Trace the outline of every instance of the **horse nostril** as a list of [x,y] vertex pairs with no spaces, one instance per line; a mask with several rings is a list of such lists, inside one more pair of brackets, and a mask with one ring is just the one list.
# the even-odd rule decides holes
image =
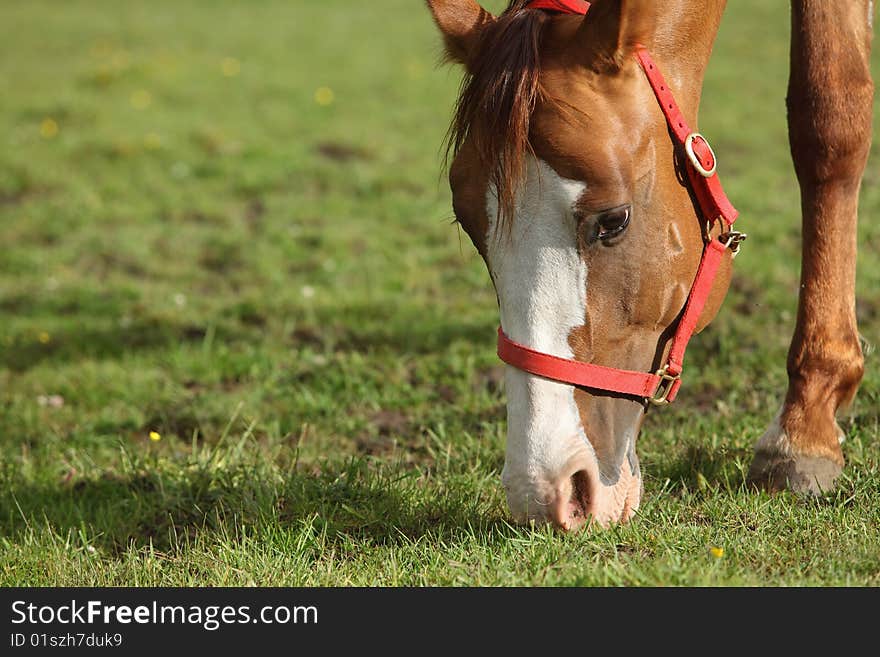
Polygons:
[[585,470],[579,470],[561,484],[557,490],[556,497],[550,508],[552,522],[560,528],[567,531],[578,529],[588,521],[592,512],[589,473]]
[[569,507],[573,515],[573,520],[585,521],[589,513],[590,503],[589,482],[588,473],[584,470],[580,470],[571,477],[571,496],[569,502]]

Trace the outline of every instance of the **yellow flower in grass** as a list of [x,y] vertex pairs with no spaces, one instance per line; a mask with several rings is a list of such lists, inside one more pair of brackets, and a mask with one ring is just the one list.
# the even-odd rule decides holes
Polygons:
[[226,77],[235,77],[240,73],[241,65],[237,59],[229,57],[225,57],[221,62],[221,68],[222,74]]
[[38,341],[42,344],[47,344],[51,341],[51,337],[49,333],[45,331],[43,331],[38,334]]
[[720,547],[712,546],[709,551],[712,556],[717,559],[723,557],[724,553],[724,548]]
[[58,123],[53,119],[48,117],[43,119],[40,125],[40,133],[41,137],[48,140],[53,138],[58,135],[59,129]]
[[335,101],[335,95],[332,89],[328,87],[320,87],[315,91],[314,98],[316,103],[321,106],[329,106]]
[[155,431],[150,431],[149,436],[150,440],[153,442],[157,442],[161,440],[161,434]]
[[139,110],[145,109],[151,105],[152,101],[152,95],[147,91],[142,89],[131,92],[130,101],[132,107]]

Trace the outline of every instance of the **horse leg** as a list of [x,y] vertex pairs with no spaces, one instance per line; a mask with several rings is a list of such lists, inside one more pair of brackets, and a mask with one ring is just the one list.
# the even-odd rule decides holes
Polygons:
[[776,420],[758,441],[749,480],[770,490],[785,489],[814,493],[831,489],[845,462],[840,447],[844,435],[836,422],[835,413],[853,399],[863,374],[863,359],[855,316],[855,284],[857,240],[857,210],[860,185],[871,142],[873,89],[869,61],[872,33],[873,1],[829,2],[822,0],[792,0],[791,67],[787,103],[791,151],[801,191],[803,235],[801,282],[796,327],[787,360],[789,385],[784,404]]

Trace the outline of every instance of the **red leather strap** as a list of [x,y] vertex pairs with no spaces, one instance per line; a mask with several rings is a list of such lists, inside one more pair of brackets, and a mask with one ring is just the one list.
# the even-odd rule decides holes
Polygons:
[[535,0],[527,6],[531,9],[542,9],[550,11],[556,11],[561,13],[580,14],[586,14],[590,7],[591,3],[583,0]]
[[[684,148],[692,132],[659,68],[645,47],[640,44],[636,49],[635,54],[652,88],[672,133],[680,146]],[[705,218],[712,223],[719,218],[723,218],[728,227],[734,223],[738,214],[724,192],[716,172],[705,178],[689,160],[687,167],[691,184]],[[693,154],[705,170],[713,170],[718,166],[708,142],[700,134],[693,138]]]
[[652,374],[606,367],[558,357],[531,349],[508,338],[499,326],[497,352],[502,361],[524,371],[564,383],[606,390],[641,397],[651,397],[661,381],[661,377]]
[[682,371],[684,355],[689,341],[692,337],[712,288],[722,256],[729,248],[718,239],[713,239],[705,246],[702,258],[684,310],[673,338],[672,346],[667,361],[666,372],[671,375],[680,375]]

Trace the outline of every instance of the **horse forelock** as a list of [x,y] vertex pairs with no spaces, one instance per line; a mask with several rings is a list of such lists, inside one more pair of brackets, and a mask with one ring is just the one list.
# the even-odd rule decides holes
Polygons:
[[544,12],[525,9],[530,0],[512,0],[503,14],[484,29],[480,43],[467,67],[447,137],[447,159],[456,155],[469,139],[498,196],[498,219],[502,221],[513,213],[517,191],[521,183],[526,153],[532,152],[529,136],[531,115],[540,96],[540,45],[547,16]]

